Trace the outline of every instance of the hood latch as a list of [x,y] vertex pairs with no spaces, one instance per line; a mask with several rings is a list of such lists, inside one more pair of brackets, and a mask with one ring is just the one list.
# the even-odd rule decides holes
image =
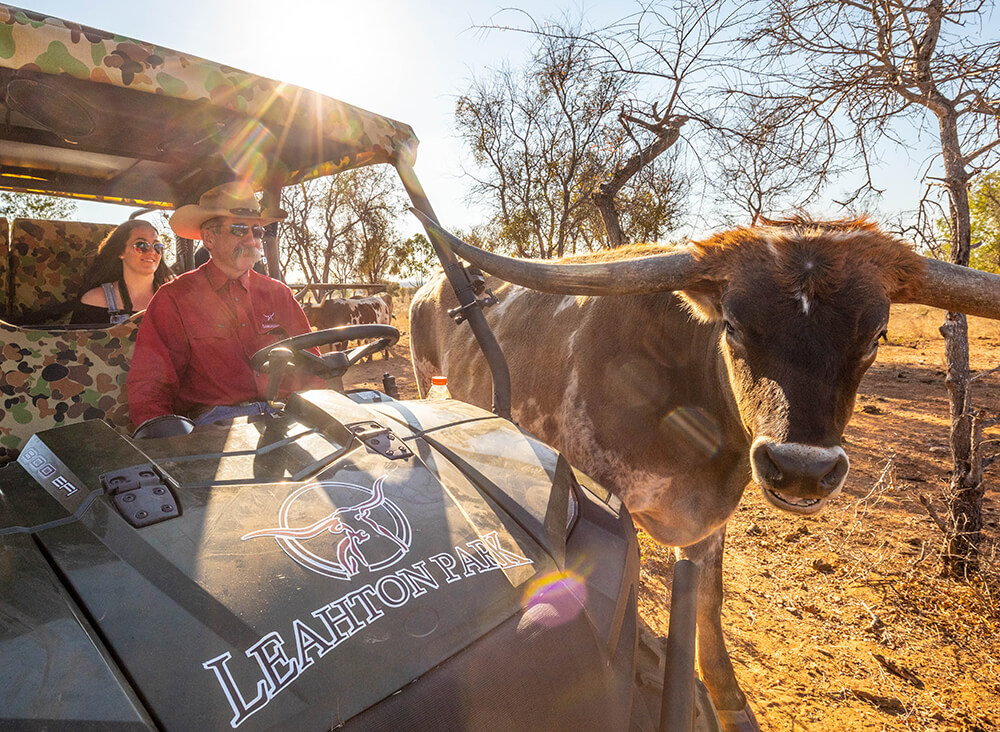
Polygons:
[[393,433],[388,429],[375,422],[360,422],[346,425],[351,432],[364,442],[367,447],[380,454],[390,459],[406,459],[413,455],[412,451]]
[[106,494],[110,495],[117,511],[134,527],[140,528],[180,516],[179,504],[165,476],[151,462],[128,467],[102,474],[100,480]]

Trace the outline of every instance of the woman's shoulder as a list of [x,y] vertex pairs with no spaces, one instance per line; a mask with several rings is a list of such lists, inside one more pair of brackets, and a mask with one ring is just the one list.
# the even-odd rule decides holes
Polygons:
[[105,293],[102,286],[98,286],[86,292],[81,296],[80,301],[83,304],[107,309],[108,304]]

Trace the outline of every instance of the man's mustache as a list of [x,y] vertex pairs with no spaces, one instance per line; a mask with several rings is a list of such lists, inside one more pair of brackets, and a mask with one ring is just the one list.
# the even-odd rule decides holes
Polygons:
[[243,244],[238,244],[233,251],[234,258],[241,258],[245,256],[253,256],[255,262],[261,259],[263,255],[262,250],[256,246]]

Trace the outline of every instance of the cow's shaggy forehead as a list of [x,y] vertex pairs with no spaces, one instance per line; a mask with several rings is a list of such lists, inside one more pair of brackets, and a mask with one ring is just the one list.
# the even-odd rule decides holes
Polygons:
[[693,243],[696,256],[705,268],[705,275],[716,281],[737,282],[758,277],[765,271],[779,288],[798,297],[823,297],[844,287],[845,283],[867,278],[891,297],[897,297],[918,281],[924,265],[921,258],[905,242],[878,229],[874,224],[860,219],[847,221],[815,223],[797,220],[765,226],[738,228]]

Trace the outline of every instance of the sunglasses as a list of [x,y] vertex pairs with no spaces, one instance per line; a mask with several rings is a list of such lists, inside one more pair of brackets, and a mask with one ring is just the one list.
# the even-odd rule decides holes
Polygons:
[[[229,233],[238,238],[242,238],[251,232],[255,240],[262,240],[264,233],[264,228],[259,225],[251,225],[244,223],[233,223],[228,226]],[[212,227],[218,230],[227,228],[224,226]]]
[[144,254],[148,252],[152,249],[157,255],[162,255],[165,249],[165,245],[158,241],[151,243],[144,240],[136,240],[132,245],[136,251]]

